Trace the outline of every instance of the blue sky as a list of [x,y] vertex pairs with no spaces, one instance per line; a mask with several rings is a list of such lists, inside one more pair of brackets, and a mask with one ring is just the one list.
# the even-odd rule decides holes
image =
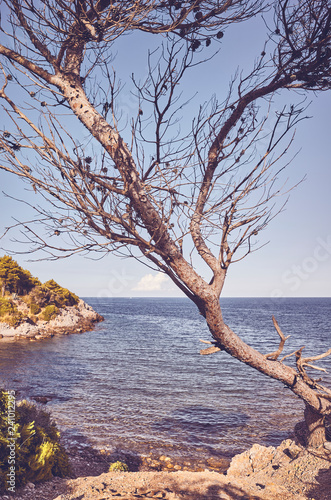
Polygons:
[[[331,226],[330,222],[331,206],[330,188],[331,184],[330,154],[331,96],[329,92],[310,97],[311,103],[308,113],[312,118],[298,124],[292,153],[299,151],[285,175],[289,180],[289,184],[296,184],[305,174],[307,179],[292,191],[287,206],[261,235],[261,243],[269,241],[266,246],[230,268],[223,296],[331,296],[330,278],[331,274]],[[181,296],[175,286],[164,276],[152,271],[133,259],[123,259],[110,255],[101,260],[94,260],[78,256],[51,262],[29,262],[32,256],[22,254],[14,257],[22,265],[43,281],[52,278],[81,296]],[[188,96],[198,92],[198,96],[192,104],[208,100],[214,92],[221,97],[228,87],[229,78],[239,64],[248,67],[263,48],[265,30],[262,21],[257,19],[252,23],[233,27],[224,36],[220,53],[206,66],[206,70],[196,72],[193,79],[187,79],[183,90]],[[146,44],[140,34],[133,37],[126,37],[119,46],[117,59],[113,63],[124,80],[134,71],[143,77],[146,71]],[[0,193],[1,233],[3,228],[11,224],[12,217],[20,218],[27,212],[25,207]],[[30,195],[25,191],[22,181],[0,170],[1,190],[11,195],[28,199]],[[20,236],[16,229],[0,243],[0,247],[15,249],[24,253],[26,246],[11,243],[10,239]],[[135,106],[127,86],[121,98],[121,106]],[[297,98],[287,91],[282,94],[283,100]]]

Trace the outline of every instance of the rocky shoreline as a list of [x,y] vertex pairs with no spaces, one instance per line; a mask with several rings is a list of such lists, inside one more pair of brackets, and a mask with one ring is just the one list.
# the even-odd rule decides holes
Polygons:
[[[72,471],[71,479],[54,478],[46,483],[36,485],[29,483],[14,495],[3,495],[0,500],[109,500],[113,499],[132,500],[136,499],[195,500],[232,500],[236,499],[247,500],[330,500],[331,473],[330,469],[331,451],[328,447],[317,450],[307,450],[296,440],[287,439],[277,447],[267,447],[255,444],[249,450],[233,457],[226,470],[222,473],[208,469],[192,471],[188,470],[167,471],[166,469],[158,470],[148,467],[148,462],[132,465],[132,472],[107,472],[110,462],[114,458],[88,447],[71,446],[68,450]],[[158,462],[166,464],[165,457],[159,457]]]
[[[16,327],[13,327],[6,323],[0,322],[0,341],[12,341],[26,339],[31,341],[49,338],[55,335],[66,335],[76,333],[82,333],[93,329],[95,324],[104,320],[102,316],[93,310],[94,309],[81,299],[79,299],[78,303],[72,306],[63,306],[59,311],[56,317],[48,321],[38,321],[34,324],[32,321],[26,320]],[[24,310],[25,303],[17,301],[18,307]]]

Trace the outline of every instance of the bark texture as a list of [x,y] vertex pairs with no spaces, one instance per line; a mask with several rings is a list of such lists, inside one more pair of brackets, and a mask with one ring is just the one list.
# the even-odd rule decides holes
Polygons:
[[325,416],[307,404],[306,405],[304,413],[305,421],[307,429],[307,443],[306,443],[309,448],[318,448],[322,446],[326,441]]

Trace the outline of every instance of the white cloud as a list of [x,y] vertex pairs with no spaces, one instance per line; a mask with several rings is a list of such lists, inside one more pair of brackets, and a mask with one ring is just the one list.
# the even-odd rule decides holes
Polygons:
[[160,273],[153,275],[149,273],[149,274],[144,275],[140,280],[135,287],[132,288],[132,290],[137,291],[157,291],[162,289],[162,285],[170,279],[165,275],[166,274]]

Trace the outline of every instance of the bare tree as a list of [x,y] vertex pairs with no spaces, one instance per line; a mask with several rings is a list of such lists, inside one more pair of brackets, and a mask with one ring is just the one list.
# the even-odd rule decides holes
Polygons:
[[[269,354],[260,353],[240,339],[223,320],[219,299],[230,264],[242,259],[256,247],[258,234],[279,211],[278,196],[282,189],[280,173],[286,165],[283,157],[292,141],[291,130],[304,116],[303,106],[285,106],[276,115],[268,110],[268,103],[284,89],[302,92],[330,89],[331,13],[327,0],[274,0],[271,7],[261,0],[181,1],[42,0],[37,4],[32,0],[3,0],[0,49],[2,77],[0,96],[10,129],[0,133],[1,168],[23,178],[47,201],[45,207],[37,206],[35,224],[27,221],[21,224],[31,245],[30,250],[44,249],[50,258],[89,251],[125,253],[165,273],[196,305],[205,318],[213,338],[212,345],[201,353],[210,353],[222,350],[268,376],[280,381],[304,401],[309,446],[317,447],[325,441],[324,417],[331,413],[331,391],[307,374],[307,368],[318,368],[310,363],[329,355],[331,351],[308,358],[302,358],[302,348],[294,352],[296,367],[285,364],[289,356],[280,358],[286,339],[276,321],[275,326],[280,338],[279,350]],[[180,90],[184,76],[196,65],[202,65],[213,56],[207,47],[220,43],[228,25],[245,21],[270,8],[274,9],[273,19],[268,11],[268,34],[265,47],[248,75],[236,75],[230,83],[228,93],[221,102],[215,98],[199,108],[189,128],[180,118],[185,111],[185,99]],[[142,81],[132,78],[138,105],[134,113],[124,115],[117,104],[121,90],[114,68],[113,54],[120,37],[129,36],[134,30],[159,37],[159,48],[148,53],[148,76]],[[78,143],[62,113],[70,115],[84,125],[88,147]],[[62,243],[53,245],[54,238],[44,238],[38,228],[41,222]],[[196,264],[201,260],[206,268],[206,279],[198,274]]]

